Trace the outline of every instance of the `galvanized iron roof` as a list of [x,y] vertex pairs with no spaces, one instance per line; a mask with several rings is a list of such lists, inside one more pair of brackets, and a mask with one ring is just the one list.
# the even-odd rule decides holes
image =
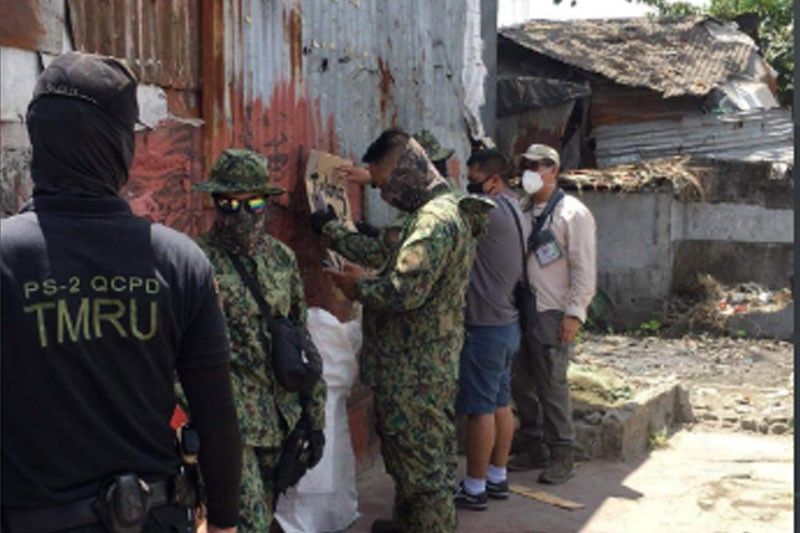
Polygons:
[[737,29],[735,25],[724,23],[708,17],[693,17],[682,19],[656,19],[582,20],[572,21],[532,20],[522,24],[499,29],[501,35],[530,50],[589,72],[600,74],[622,85],[646,87],[658,91],[666,97],[685,95],[704,95],[733,75],[744,71],[752,54],[756,52],[756,47],[751,38]]
[[679,154],[685,154],[713,159],[749,161],[769,161],[791,164],[794,156],[793,125],[791,111],[779,108],[763,110],[755,110],[717,115],[697,113],[686,115],[679,121],[661,120],[638,123],[600,126],[592,130],[596,140],[596,155],[598,167],[607,167]]
[[504,116],[521,112],[532,108],[553,106],[568,101],[587,97],[591,95],[591,90],[587,83],[578,83],[561,80],[537,77],[520,77],[502,78],[497,81],[497,116]]

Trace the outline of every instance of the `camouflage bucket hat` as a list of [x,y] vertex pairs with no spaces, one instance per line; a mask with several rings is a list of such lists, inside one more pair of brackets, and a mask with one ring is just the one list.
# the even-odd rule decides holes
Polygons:
[[428,157],[432,161],[440,161],[445,160],[452,156],[455,150],[443,148],[433,133],[426,129],[423,129],[413,135],[414,139],[423,147]]
[[285,193],[284,188],[269,186],[269,180],[268,159],[264,156],[250,150],[242,149],[228,149],[223,151],[211,169],[209,180],[195,185],[193,189],[199,191],[212,193],[238,193],[257,192],[266,195],[279,195]]

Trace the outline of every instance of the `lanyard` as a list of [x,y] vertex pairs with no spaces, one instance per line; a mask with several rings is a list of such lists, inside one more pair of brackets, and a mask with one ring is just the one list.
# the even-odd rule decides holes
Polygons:
[[528,240],[528,249],[533,248],[533,241],[535,237],[543,227],[547,219],[552,217],[554,210],[557,205],[565,196],[564,192],[560,189],[557,189],[550,198],[541,214],[537,217],[535,217],[535,222]]

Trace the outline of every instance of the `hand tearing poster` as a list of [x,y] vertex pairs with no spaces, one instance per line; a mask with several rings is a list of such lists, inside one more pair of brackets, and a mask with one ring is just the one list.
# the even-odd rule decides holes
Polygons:
[[[344,165],[348,166],[353,165],[351,161],[328,153],[315,150],[311,150],[306,167],[305,184],[311,212],[326,208],[330,204],[335,211],[339,220],[355,232],[350,203],[347,194],[347,181],[335,178],[335,168]],[[328,251],[329,260],[334,268],[341,269],[345,261],[343,257],[334,252]]]

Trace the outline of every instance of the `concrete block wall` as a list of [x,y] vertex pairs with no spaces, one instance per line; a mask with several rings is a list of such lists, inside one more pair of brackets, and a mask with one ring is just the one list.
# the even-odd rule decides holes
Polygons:
[[751,162],[706,160],[698,162],[710,165],[712,171],[701,173],[700,180],[705,196],[703,203],[676,203],[672,223],[675,248],[673,267],[673,289],[680,290],[692,285],[698,272],[709,273],[722,283],[729,284],[750,281],[775,289],[789,287],[789,276],[793,271],[794,227],[793,190],[794,186],[793,169],[789,164],[765,161]]
[[673,201],[671,191],[665,190],[646,194],[620,194],[604,192],[592,192],[574,193],[584,202],[594,215],[597,228],[598,272],[598,288],[604,291],[614,303],[615,311],[611,324],[616,328],[632,327],[661,314],[664,310],[671,289],[673,248],[671,234]]
[[774,208],[758,205],[723,203],[718,204],[706,203],[683,204],[675,202],[672,224],[673,239],[675,245],[673,288],[679,290],[692,285],[698,272],[709,273],[722,283],[731,284],[746,281],[756,282],[772,289],[788,287],[793,268],[793,237],[794,213],[792,208]]
[[684,202],[675,198],[671,187],[625,194],[605,191],[574,192],[591,210],[596,219],[598,244],[598,287],[610,297],[616,307],[612,322],[615,328],[631,328],[660,315],[665,308],[670,295],[693,285],[699,273],[706,273],[725,284],[755,282],[773,289],[788,287],[793,265],[794,211],[791,203],[793,184],[791,169],[767,163],[716,162],[713,172],[703,177],[704,200],[700,202]]

